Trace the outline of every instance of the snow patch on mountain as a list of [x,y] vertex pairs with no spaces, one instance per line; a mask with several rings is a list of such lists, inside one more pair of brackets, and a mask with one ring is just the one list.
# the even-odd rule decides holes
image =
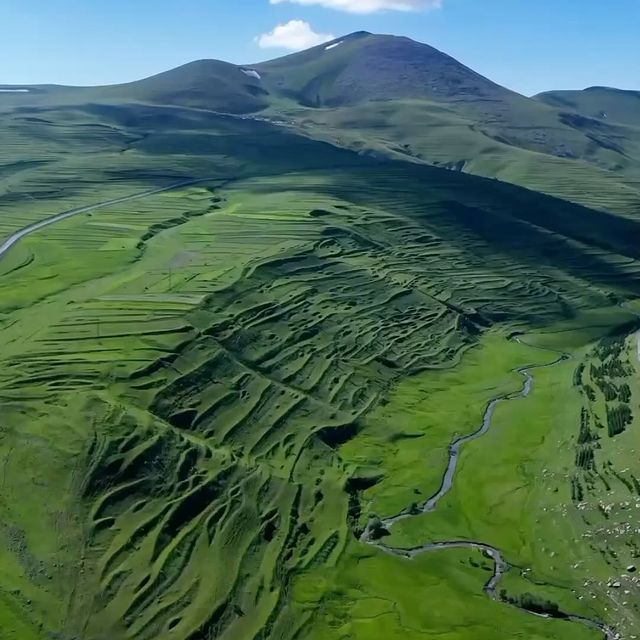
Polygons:
[[246,75],[254,78],[260,80],[261,76],[256,70],[252,69],[246,69],[242,68],[241,71]]

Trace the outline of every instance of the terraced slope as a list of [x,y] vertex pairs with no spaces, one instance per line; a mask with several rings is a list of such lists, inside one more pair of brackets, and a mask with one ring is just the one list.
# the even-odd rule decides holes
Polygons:
[[308,140],[268,123],[196,110],[146,105],[102,105],[68,107],[27,107],[8,112],[2,119],[3,147],[0,174],[0,232],[4,236],[58,212],[75,208],[99,200],[106,200],[199,177],[211,177],[221,180],[299,168],[327,166],[330,161],[340,165],[366,162],[349,152]]
[[[383,459],[357,460],[349,446],[383,429],[393,446],[409,447],[419,425],[400,427],[379,415],[409,385],[435,395],[421,376],[444,376],[492,342],[502,354],[508,332],[543,328],[564,319],[585,327],[598,312],[614,327],[631,319],[615,303],[639,295],[638,223],[473,176],[404,162],[376,161],[286,132],[273,124],[183,111],[123,107],[98,111],[129,142],[115,153],[95,152],[95,177],[119,176],[118,188],[187,175],[196,169],[212,181],[71,218],[22,240],[0,262],[2,465],[0,620],[19,638],[176,638],[332,638],[343,630],[358,638],[373,637],[370,625],[379,611],[387,637],[418,637],[450,626],[458,608],[464,605],[466,622],[455,638],[509,637],[525,628],[529,638],[594,638],[588,629],[535,617],[482,596],[484,568],[455,551],[408,566],[356,541],[368,510],[362,492],[391,485],[414,491]],[[441,438],[421,440],[418,451],[446,461],[442,448],[457,426],[433,417]],[[87,194],[72,183],[56,197],[35,201],[33,215]],[[26,167],[3,203],[16,222],[28,217],[12,205],[11,194],[29,193]],[[434,599],[443,612],[438,619],[412,606],[413,592]],[[485,374],[488,388],[501,383],[509,367],[497,356]],[[133,140],[146,118],[168,118],[165,130]],[[79,167],[60,151],[51,167]],[[417,476],[423,470],[421,455],[409,466]],[[627,626],[637,627],[636,613],[629,607]],[[593,605],[604,616],[606,593]],[[375,567],[358,576],[358,565]]]

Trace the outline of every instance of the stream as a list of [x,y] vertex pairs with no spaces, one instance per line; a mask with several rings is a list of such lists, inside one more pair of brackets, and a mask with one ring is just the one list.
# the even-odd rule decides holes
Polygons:
[[[513,370],[526,378],[520,391],[497,396],[488,403],[481,424],[477,430],[470,434],[457,437],[449,446],[449,460],[439,489],[434,495],[416,508],[406,509],[395,515],[382,519],[381,524],[388,531],[400,521],[434,512],[437,508],[439,503],[453,488],[461,450],[464,445],[485,435],[491,428],[496,407],[503,402],[526,398],[532,393],[534,380],[532,370],[551,367],[570,358],[569,354],[561,353],[556,359],[546,364],[524,366]],[[371,537],[371,528],[367,527],[361,537],[361,541],[374,546],[387,553],[410,560],[424,553],[449,549],[470,549],[482,552],[493,560],[494,566],[493,575],[484,587],[485,593],[494,600],[509,605],[499,597],[497,589],[503,575],[511,569],[501,550],[485,543],[477,541],[458,541],[454,540],[428,543],[409,549],[389,547],[379,540]],[[621,640],[621,637],[615,629],[602,621],[578,615],[563,613],[563,619],[579,623],[601,631],[607,640]],[[536,616],[546,618],[552,618],[547,614],[539,614],[513,604],[517,609]],[[514,337],[515,341],[530,347],[547,351],[553,351],[525,343],[520,337]]]

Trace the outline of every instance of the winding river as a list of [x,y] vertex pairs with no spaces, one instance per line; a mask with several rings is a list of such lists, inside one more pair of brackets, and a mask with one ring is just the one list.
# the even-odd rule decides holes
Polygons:
[[[454,485],[461,449],[468,443],[485,435],[491,428],[496,407],[503,402],[526,398],[532,393],[534,380],[532,370],[552,367],[570,358],[570,354],[560,353],[557,358],[547,364],[525,366],[514,370],[525,378],[522,389],[517,392],[497,396],[488,403],[480,427],[472,433],[465,436],[457,437],[449,446],[449,460],[440,487],[436,493],[416,509],[406,509],[397,514],[382,520],[382,526],[388,531],[400,521],[434,512],[437,508],[440,501],[450,492]],[[449,549],[469,549],[483,552],[494,561],[493,575],[483,588],[489,597],[506,605],[510,604],[500,600],[497,589],[503,575],[511,569],[501,550],[483,542],[455,540],[428,543],[409,549],[391,547],[372,537],[370,528],[367,528],[360,539],[364,542],[373,545],[385,552],[410,560],[421,554]],[[563,619],[579,623],[601,631],[607,640],[621,640],[621,636],[614,628],[599,620],[577,615],[563,613]],[[513,337],[517,342],[533,348],[550,351],[527,343],[519,337]],[[541,617],[550,618],[550,615],[538,614],[513,604],[524,612]]]

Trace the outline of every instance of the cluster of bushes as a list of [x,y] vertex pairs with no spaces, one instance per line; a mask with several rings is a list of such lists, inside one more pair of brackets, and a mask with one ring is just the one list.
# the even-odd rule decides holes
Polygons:
[[586,470],[592,470],[595,466],[595,462],[594,453],[592,448],[588,446],[583,446],[578,449],[576,454],[576,458],[575,462],[577,467]]
[[579,479],[574,476],[571,480],[572,500],[575,502],[582,502],[584,498],[584,491]]
[[620,387],[618,391],[618,397],[621,403],[629,403],[631,396],[631,390],[628,384],[624,383]]
[[580,430],[578,440],[578,444],[581,445],[593,442],[597,440],[598,436],[591,431],[590,426],[590,419],[588,411],[583,407],[581,411]]
[[[612,379],[627,378],[633,371],[629,362],[621,360],[625,343],[625,337],[610,337],[602,340],[592,353],[602,361],[600,365],[591,364],[589,372],[591,380],[601,391],[607,403],[618,402],[614,407],[607,404],[606,412],[608,436],[613,437],[625,431],[627,425],[632,422],[632,413],[629,404],[632,395],[629,384],[622,382],[617,385]],[[586,384],[584,389],[588,398],[592,403],[597,398],[594,389]],[[589,454],[583,454],[579,453],[577,459],[578,465],[589,464]],[[582,425],[578,443],[583,444],[587,443],[588,434]],[[580,370],[581,377],[584,370]]]
[[632,369],[628,363],[623,363],[617,356],[597,366],[591,363],[590,368],[590,374],[593,379],[607,377],[623,378],[632,374]]
[[625,338],[622,336],[610,336],[602,339],[594,350],[594,353],[603,361],[610,357],[617,358],[621,355],[624,347]]
[[578,387],[582,386],[582,378],[585,367],[585,364],[581,362],[576,369],[574,373],[574,377],[573,380],[574,386],[578,386]]
[[625,431],[627,425],[631,423],[633,418],[629,405],[625,404],[620,404],[614,407],[607,407],[607,415],[608,433],[611,438]]
[[[595,463],[594,448],[595,444],[599,440],[599,436],[590,429],[590,416],[587,408],[581,408],[580,427],[577,443],[575,463],[578,468],[587,471],[595,469]],[[572,480],[572,498],[577,501],[582,501],[583,495],[582,487],[575,485]]]
[[603,394],[606,401],[610,402],[617,399],[623,402],[629,402],[631,395],[631,391],[629,385],[625,383],[621,384],[619,388],[612,382],[601,377],[593,378],[595,383]]
[[607,401],[612,401],[618,396],[619,390],[607,379],[616,378],[623,378],[632,374],[633,370],[628,362],[623,362],[620,358],[622,354],[624,346],[624,338],[620,337],[603,339],[594,350],[594,355],[599,358],[602,364],[598,365],[590,364],[590,377],[603,392]]
[[594,350],[594,354],[601,360],[603,361],[610,357],[616,358],[621,355],[624,345],[624,337],[620,335],[616,336],[610,336],[602,338]]
[[547,615],[556,618],[566,618],[567,614],[563,613],[559,608],[558,604],[549,600],[540,598],[530,593],[526,593],[513,597],[509,596],[504,588],[500,593],[500,597],[502,601],[507,602],[520,608],[543,615]]
[[614,384],[608,381],[601,379],[597,379],[596,383],[600,389],[604,396],[606,402],[610,402],[615,400],[618,396],[618,390]]

